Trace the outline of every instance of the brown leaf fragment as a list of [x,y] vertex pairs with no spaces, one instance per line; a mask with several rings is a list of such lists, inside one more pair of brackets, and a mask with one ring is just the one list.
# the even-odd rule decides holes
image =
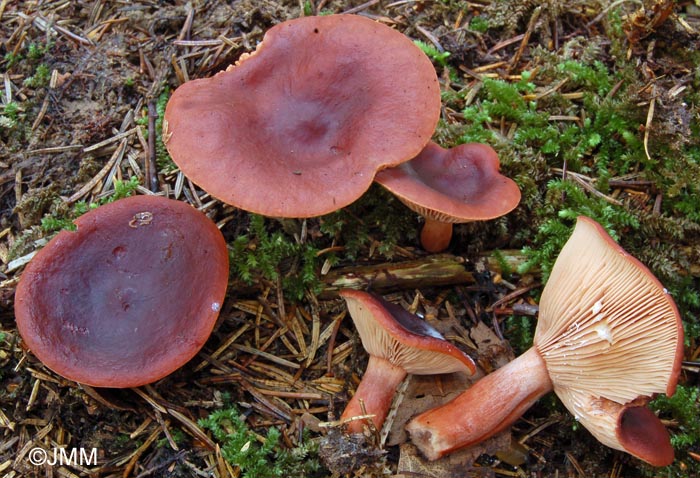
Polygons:
[[396,414],[387,438],[386,446],[394,446],[408,441],[408,436],[404,428],[406,424],[412,417],[429,409],[442,405],[456,396],[468,387],[470,381],[465,373],[454,373],[431,376],[410,375],[407,379],[408,384],[401,403],[396,409]]
[[[507,341],[502,340],[498,338],[492,329],[483,322],[480,322],[471,329],[470,334],[471,338],[477,346],[478,358],[478,363],[486,372],[490,372],[504,365],[514,359],[514,354]],[[478,378],[478,374],[473,378]]]
[[374,466],[381,461],[380,458],[387,452],[377,448],[375,444],[362,434],[345,434],[342,428],[331,428],[326,436],[322,438],[319,448],[319,456],[324,464],[331,472],[343,476],[363,467],[370,467]]
[[477,445],[456,451],[436,461],[427,461],[413,444],[405,443],[400,446],[400,454],[397,469],[397,473],[393,478],[413,477],[450,478],[459,477],[495,477],[495,471],[489,467],[472,466],[474,462],[481,454],[493,454],[500,450],[508,447],[510,443],[510,431],[499,434]]

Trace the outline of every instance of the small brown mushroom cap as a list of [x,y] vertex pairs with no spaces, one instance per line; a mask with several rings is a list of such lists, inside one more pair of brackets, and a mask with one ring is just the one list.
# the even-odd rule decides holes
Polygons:
[[419,214],[432,220],[447,223],[458,223],[492,219],[508,213],[518,205],[521,195],[519,188],[513,180],[499,173],[500,162],[496,152],[487,144],[473,143],[463,144],[449,149],[445,149],[431,141],[417,157],[396,167],[385,169],[376,174],[375,180],[399,198],[408,207]]
[[441,336],[437,331],[414,315],[399,306],[367,292],[349,289],[344,289],[338,293],[345,299],[351,316],[365,348],[370,355],[385,359],[395,366],[403,368],[408,374],[437,374],[461,371],[471,374],[475,373],[475,365],[471,358]]
[[278,24],[269,30],[255,52],[242,58],[237,64],[211,78],[188,81],[174,92],[165,110],[164,139],[173,160],[191,180],[222,201],[252,212],[277,217],[309,217],[329,213],[354,201],[368,189],[378,169],[396,165],[417,155],[430,139],[439,118],[440,106],[439,84],[433,64],[406,36],[380,23],[355,15],[331,15],[299,18]]
[[134,196],[107,204],[85,214],[76,220],[77,231],[62,231],[37,253],[22,274],[15,296],[15,313],[19,332],[30,350],[49,368],[68,379],[97,387],[134,387],[155,381],[174,371],[193,357],[209,337],[224,299],[228,277],[228,255],[224,239],[216,225],[203,214],[185,203],[154,196]]

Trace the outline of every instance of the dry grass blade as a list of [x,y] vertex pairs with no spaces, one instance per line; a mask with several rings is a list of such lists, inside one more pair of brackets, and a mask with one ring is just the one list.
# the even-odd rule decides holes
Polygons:
[[176,410],[172,409],[168,409],[167,412],[169,414],[173,417],[184,426],[184,428],[201,442],[205,444],[208,448],[212,450],[216,448],[215,444],[198,425],[183,414]]
[[114,166],[118,162],[122,160],[127,144],[127,140],[123,139],[118,148],[117,148],[103,168],[89,181],[79,190],[68,198],[66,201],[69,204],[76,202],[91,191],[107,174]]

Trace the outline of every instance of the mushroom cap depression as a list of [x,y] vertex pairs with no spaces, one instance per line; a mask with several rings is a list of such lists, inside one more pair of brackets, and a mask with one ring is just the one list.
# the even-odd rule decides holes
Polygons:
[[377,173],[375,180],[395,195],[408,207],[418,214],[436,221],[447,223],[458,223],[496,218],[506,214],[517,206],[521,197],[520,189],[513,180],[499,173],[500,162],[495,150],[486,144],[474,143],[463,144],[449,149],[445,149],[431,141],[417,157],[396,167],[385,169]]
[[186,82],[175,91],[166,107],[163,137],[170,155],[187,177],[218,199],[251,212],[278,217],[312,217],[332,212],[356,200],[369,188],[377,170],[399,164],[417,155],[431,138],[440,114],[440,91],[435,69],[425,54],[405,36],[389,27],[361,16],[341,14],[299,18],[281,23],[269,29],[253,54],[242,57],[237,64],[210,78]]
[[472,359],[443,337],[432,327],[401,307],[373,294],[345,288],[338,293],[346,300],[347,306],[365,349],[371,355],[385,359],[394,365],[403,368],[407,373],[424,375],[448,373],[461,371],[473,374],[476,368]]
[[228,256],[225,241],[215,224],[203,214],[185,203],[156,196],[135,196],[110,203],[84,214],[75,221],[77,231],[60,231],[29,263],[22,275],[15,295],[15,313],[19,332],[29,348],[48,368],[69,379],[97,387],[134,387],[155,381],[174,371],[193,357],[207,340],[217,319],[226,290],[228,278]]
[[[635,451],[629,447],[635,445],[634,434],[628,432],[632,420],[650,422],[648,413],[628,410],[631,403],[645,402],[660,392],[671,396],[675,391],[683,354],[683,330],[679,312],[669,293],[644,265],[621,248],[599,224],[586,217],[579,217],[573,233],[558,256],[541,298],[538,324],[533,341],[544,360],[555,391],[570,412],[600,441],[610,447],[626,451],[651,463],[664,461],[641,455],[649,450]],[[598,421],[602,423],[621,423],[617,430],[599,426]],[[666,438],[667,452],[672,450]]]

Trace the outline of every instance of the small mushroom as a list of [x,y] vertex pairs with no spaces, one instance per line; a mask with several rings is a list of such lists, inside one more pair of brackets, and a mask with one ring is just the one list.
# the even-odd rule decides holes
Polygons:
[[430,139],[440,115],[440,89],[435,69],[425,54],[404,35],[385,25],[360,16],[339,14],[298,18],[281,23],[268,30],[254,53],[242,56],[238,63],[210,78],[189,81],[177,88],[166,106],[163,137],[173,160],[192,181],[220,200],[251,212],[276,217],[312,217],[332,212],[356,200],[368,189],[378,169],[399,164],[417,155]]
[[431,141],[417,157],[398,166],[385,169],[377,173],[375,180],[400,199],[407,207],[424,217],[425,222],[421,232],[421,244],[429,252],[440,252],[448,247],[452,236],[453,224],[492,219],[506,214],[518,205],[521,195],[519,188],[513,180],[499,173],[499,160],[496,152],[488,145],[477,143],[463,144],[450,149],[445,149]]
[[[350,289],[340,290],[340,295],[345,299],[348,309],[369,357],[367,368],[358,388],[341,416],[341,421],[363,415],[362,403],[366,413],[371,415],[375,426],[380,429],[389,411],[396,390],[407,374],[438,374],[462,371],[472,375],[476,368],[471,358],[445,339],[441,334],[424,321],[400,307],[374,294]],[[362,432],[364,420],[349,421],[348,430],[352,433]]]
[[456,449],[477,443],[508,427],[541,396],[553,390],[573,415],[600,441],[609,447],[627,452],[655,466],[663,466],[672,463],[673,453],[668,434],[658,418],[643,406],[657,393],[673,395],[680,370],[683,350],[683,330],[678,310],[669,294],[645,266],[627,253],[594,220],[580,216],[573,233],[559,255],[541,297],[539,318],[532,348],[505,366],[488,375],[447,404],[420,414],[406,425],[412,440],[429,459],[436,459]]
[[192,358],[208,339],[220,311],[228,280],[228,254],[223,236],[214,223],[203,214],[185,203],[156,196],[134,196],[110,203],[84,214],[75,221],[77,231],[62,231],[35,255],[22,274],[15,294],[15,312],[18,330],[27,346],[48,368],[69,379],[96,387],[135,387],[155,381],[171,373]]

